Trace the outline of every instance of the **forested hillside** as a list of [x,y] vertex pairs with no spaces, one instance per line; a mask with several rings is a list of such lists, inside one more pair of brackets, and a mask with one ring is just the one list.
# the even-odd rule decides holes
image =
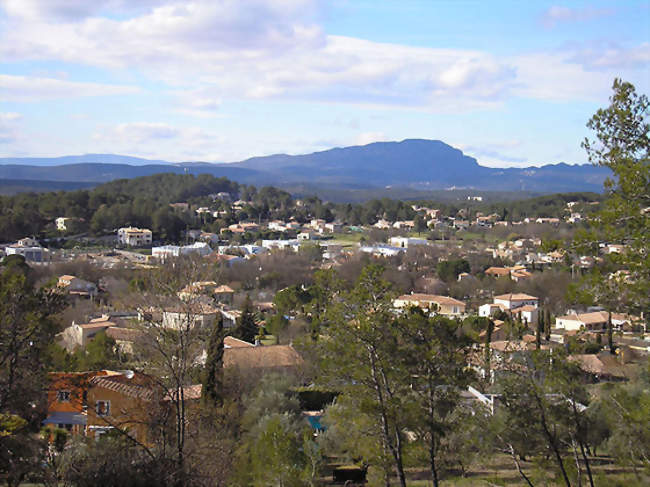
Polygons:
[[[322,218],[328,221],[336,219],[351,225],[370,225],[382,218],[392,221],[414,219],[415,213],[410,202],[386,198],[370,200],[360,204],[343,204],[325,203],[316,197],[301,198],[299,205],[289,193],[273,187],[258,188],[205,174],[196,176],[165,173],[133,179],[121,179],[87,190],[29,193],[0,197],[0,231],[4,241],[11,241],[29,235],[45,237],[61,235],[54,230],[54,220],[61,216],[79,218],[69,233],[87,232],[96,236],[114,233],[117,228],[129,225],[150,228],[158,240],[179,241],[185,228],[195,228],[216,231],[229,224],[244,220],[293,219],[303,223],[312,218]],[[497,213],[502,219],[517,220],[527,217],[543,217],[562,216],[568,201],[599,201],[600,196],[593,193],[565,193],[504,203],[485,203],[469,201],[454,203],[427,200],[416,203],[441,209],[446,216],[455,216],[461,209],[470,212]],[[178,202],[186,202],[193,208],[206,207],[213,211],[222,210],[223,216],[217,220],[210,213],[201,217],[193,211],[179,211],[169,205]],[[210,197],[222,192],[228,193],[234,199],[238,198],[248,202],[234,212],[229,202]]]

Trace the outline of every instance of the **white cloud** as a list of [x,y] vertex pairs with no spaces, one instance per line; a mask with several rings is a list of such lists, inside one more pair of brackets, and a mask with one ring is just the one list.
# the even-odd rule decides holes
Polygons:
[[612,15],[613,11],[609,9],[587,7],[583,8],[571,8],[563,6],[559,6],[555,5],[550,7],[542,13],[541,21],[544,26],[551,28],[562,22],[574,22],[587,21],[595,18]]
[[206,131],[198,127],[177,127],[163,122],[129,122],[110,126],[98,127],[92,137],[94,146],[100,151],[105,151],[113,153],[128,154],[142,157],[181,161],[196,160],[204,160],[211,161],[220,160],[221,154],[215,153],[215,149],[224,139],[217,134]]
[[0,144],[8,144],[17,140],[19,136],[17,128],[17,123],[21,120],[22,116],[21,114],[13,112],[0,112]]
[[574,53],[571,60],[582,65],[587,69],[600,70],[607,70],[649,68],[650,64],[650,43],[646,42],[636,46],[626,47],[614,42],[597,42],[573,47]]
[[366,145],[375,142],[380,142],[387,141],[388,137],[382,132],[365,132],[358,135],[355,140],[353,144],[356,145]]
[[[622,75],[618,68],[637,69],[647,63],[649,47],[645,44],[626,48],[598,45],[569,47],[561,51],[533,53],[500,58],[479,50],[426,48],[374,42],[350,37],[326,35],[316,21],[323,3],[316,0],[254,0],[243,2],[237,0],[149,1],[137,10],[128,10],[134,2],[104,0],[86,12],[85,2],[48,2],[44,0],[4,0],[11,25],[0,37],[0,60],[50,59],[142,73],[153,80],[165,82],[178,99],[175,109],[195,116],[214,116],[224,99],[286,99],[373,106],[403,107],[434,112],[453,112],[494,108],[515,95],[547,100],[600,99],[608,92],[613,76]],[[547,11],[549,17],[557,20],[585,18],[596,13],[557,7]],[[57,6],[80,10],[64,22],[55,22],[44,13]],[[35,13],[32,17],[17,15],[21,5],[28,5]],[[107,17],[101,14],[111,8],[129,14]]]
[[54,79],[0,74],[0,101],[25,102],[62,98],[93,96],[118,95],[132,94],[141,91],[134,86],[99,84],[101,83],[85,83]]

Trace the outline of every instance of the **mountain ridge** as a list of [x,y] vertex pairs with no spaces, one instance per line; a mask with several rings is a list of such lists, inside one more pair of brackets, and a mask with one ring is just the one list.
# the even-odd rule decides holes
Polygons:
[[[101,183],[115,179],[129,178],[165,172],[198,174],[205,173],[229,178],[245,184],[289,186],[305,183],[313,185],[367,188],[399,187],[430,190],[457,187],[484,190],[531,190],[543,192],[574,191],[602,191],[604,179],[609,175],[608,169],[587,165],[570,165],[565,162],[520,168],[494,168],[480,165],[477,159],[439,140],[417,139],[407,139],[397,142],[376,142],[361,146],[339,147],[313,153],[296,155],[280,154],[253,157],[242,161],[229,163],[211,163],[200,161],[176,163],[108,154],[98,154],[82,156],[66,156],[48,159],[55,162],[72,160],[76,163],[43,166],[45,158],[0,158],[0,178],[11,179],[89,182]],[[81,162],[85,158],[118,161],[130,161],[136,164],[94,162]],[[32,161],[36,159],[42,164],[16,164],[17,161]]]

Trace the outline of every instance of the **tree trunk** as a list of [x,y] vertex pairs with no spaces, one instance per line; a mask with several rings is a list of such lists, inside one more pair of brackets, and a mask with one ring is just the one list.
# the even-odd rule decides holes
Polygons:
[[377,376],[377,366],[375,357],[373,352],[369,351],[371,371],[373,381],[376,395],[380,406],[380,412],[382,427],[382,431],[383,441],[390,451],[395,463],[395,467],[401,487],[406,487],[406,483],[401,454],[401,443],[394,444],[391,437],[389,422],[387,414],[387,407],[381,385]]
[[615,353],[613,343],[613,336],[612,319],[611,321],[612,314],[611,310],[609,311],[608,312],[607,331],[608,337],[608,345],[610,353],[610,354],[614,354]]
[[508,448],[511,456],[515,464],[517,470],[520,475],[528,485],[530,487],[534,487],[534,486],[530,480],[525,474],[522,469],[513,447],[511,444],[508,444]]
[[565,468],[562,457],[555,438],[551,432],[548,426],[544,412],[544,407],[539,396],[536,394],[534,395],[540,409],[540,422],[551,449],[552,450],[566,486],[571,487],[571,483]]

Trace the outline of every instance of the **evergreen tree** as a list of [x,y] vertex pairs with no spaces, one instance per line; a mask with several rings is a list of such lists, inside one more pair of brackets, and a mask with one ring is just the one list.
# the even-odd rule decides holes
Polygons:
[[213,327],[208,344],[207,356],[204,370],[204,374],[202,390],[202,398],[205,405],[219,406],[222,402],[222,385],[224,345],[223,320],[220,313],[219,316]]
[[[637,312],[647,310],[650,306],[650,261],[647,256],[650,244],[650,125],[646,120],[650,109],[650,100],[644,95],[637,95],[633,84],[615,79],[609,107],[598,110],[586,125],[595,132],[595,140],[584,139],[583,145],[591,163],[611,169],[613,176],[605,181],[606,198],[601,209],[590,222],[592,228],[577,240],[576,250],[581,253],[598,253],[598,242],[622,244],[621,251],[604,256],[604,261],[582,280],[580,292],[594,303],[603,306],[610,312],[622,308]],[[624,270],[624,276],[614,271]]]
[[237,322],[237,326],[235,330],[235,335],[242,340],[253,343],[258,333],[258,328],[255,321],[253,306],[249,295],[247,295],[242,308],[240,317]]

